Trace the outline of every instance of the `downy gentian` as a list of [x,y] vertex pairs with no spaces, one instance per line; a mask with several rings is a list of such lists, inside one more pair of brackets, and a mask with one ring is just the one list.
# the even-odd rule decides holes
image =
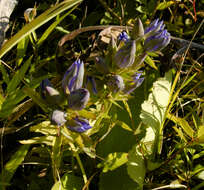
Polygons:
[[115,93],[123,90],[124,88],[124,83],[123,78],[119,75],[113,75],[111,76],[110,76],[108,80],[107,85],[111,91]]
[[145,29],[145,34],[147,38],[146,39],[144,42],[144,47],[145,51],[151,52],[154,51],[159,51],[161,50],[169,44],[170,40],[170,34],[166,31],[168,30],[164,30],[165,26],[163,23],[163,21],[159,21],[159,19],[155,19],[150,25],[150,26]]
[[52,123],[58,126],[61,126],[65,124],[66,123],[66,119],[64,119],[68,116],[67,115],[65,112],[58,110],[54,110],[51,115],[51,119]]
[[88,120],[85,119],[80,117],[75,117],[74,119],[70,120],[67,124],[67,128],[73,131],[81,133],[82,132],[84,132],[91,128],[91,126],[89,124]]
[[90,95],[89,91],[88,90],[84,88],[80,88],[80,89],[75,90],[70,93],[68,97],[68,107],[73,110],[81,110],[85,107],[88,102]]
[[132,66],[135,60],[136,45],[135,40],[128,40],[116,53],[113,59],[114,59],[115,64],[120,68],[124,68]]
[[82,87],[84,74],[84,65],[83,61],[77,60],[71,65],[65,73],[62,82],[62,86],[66,94],[68,94],[73,91]]
[[130,94],[131,93],[143,83],[144,79],[144,77],[141,77],[142,73],[143,72],[137,71],[139,72],[135,73],[136,74],[132,76],[132,79],[134,80],[130,81],[130,82],[125,88],[123,92],[126,94]]
[[53,104],[59,104],[61,101],[62,100],[61,97],[60,93],[56,90],[48,79],[44,79],[41,83],[40,85],[41,89],[41,94],[42,98],[46,100],[48,103]]

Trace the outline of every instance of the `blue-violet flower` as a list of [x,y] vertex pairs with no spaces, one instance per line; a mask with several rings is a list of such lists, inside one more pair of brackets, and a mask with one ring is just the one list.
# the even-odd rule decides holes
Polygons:
[[54,110],[52,113],[51,118],[52,123],[58,126],[61,126],[65,124],[66,123],[66,119],[65,119],[67,115],[67,114],[62,111],[58,110]]
[[62,82],[62,86],[65,92],[69,94],[71,92],[82,87],[84,74],[84,65],[83,61],[77,60],[70,66],[64,75]]
[[134,73],[136,74],[132,76],[132,80],[133,79],[126,87],[125,86],[124,93],[129,94],[131,93],[143,83],[144,79],[144,77],[141,77],[142,73],[143,72],[136,72],[138,73]]
[[49,102],[49,103],[56,104],[60,103],[61,99],[60,93],[56,90],[48,79],[44,79],[41,83],[40,85],[41,89],[41,94],[42,98]]
[[120,41],[124,41],[125,42],[129,41],[129,37],[127,33],[124,31],[120,33],[118,37],[119,42]]
[[108,81],[107,84],[107,85],[111,91],[115,93],[123,90],[125,85],[124,84],[123,78],[119,75],[114,75],[110,76]]
[[98,93],[97,90],[95,78],[91,76],[87,76],[86,79],[85,87],[89,89],[90,90],[91,89],[94,94],[97,94]]
[[67,127],[69,129],[73,131],[81,133],[86,131],[91,128],[92,128],[89,124],[88,120],[80,117],[77,117],[72,120],[68,122]]
[[114,61],[119,68],[123,68],[127,67],[132,66],[135,60],[136,45],[135,40],[131,40],[129,41],[117,51],[114,57]]
[[88,102],[90,95],[89,91],[88,90],[84,88],[80,88],[80,89],[75,90],[70,93],[68,97],[68,106],[70,109],[77,110],[81,110],[85,107]]

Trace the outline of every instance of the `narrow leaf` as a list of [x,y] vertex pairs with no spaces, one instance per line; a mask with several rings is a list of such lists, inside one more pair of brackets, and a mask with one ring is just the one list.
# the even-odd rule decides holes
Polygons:
[[73,8],[58,19],[51,25],[48,27],[48,28],[43,34],[37,43],[38,46],[40,46],[47,38],[50,34],[62,20],[68,16],[76,7],[76,6]]
[[62,12],[72,7],[81,2],[83,1],[81,0],[66,0],[54,6],[49,9],[32,21],[23,27],[20,31],[4,44],[0,50],[0,59],[13,47],[20,41],[38,28],[53,18],[58,15]]
[[194,137],[194,131],[190,126],[187,121],[183,118],[180,118],[175,116],[171,114],[166,115],[168,116],[168,120],[169,119],[175,123],[175,124],[179,125],[188,136],[192,138]]
[[17,71],[10,82],[9,83],[7,89],[7,94],[10,94],[11,92],[16,90],[16,88],[24,77],[26,72],[28,69],[31,63],[32,57],[33,56],[31,56],[20,69],[20,70]]
[[1,174],[1,178],[4,183],[9,183],[13,176],[16,170],[23,161],[28,151],[29,147],[29,145],[22,145],[15,154],[13,154],[9,161],[8,161],[3,169],[2,173]]

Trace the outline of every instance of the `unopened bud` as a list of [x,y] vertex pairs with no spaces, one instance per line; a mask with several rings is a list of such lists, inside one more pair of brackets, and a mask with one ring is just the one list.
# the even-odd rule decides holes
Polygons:
[[79,60],[77,60],[70,66],[64,75],[62,82],[62,86],[65,92],[66,93],[68,94],[73,91],[82,87],[84,74],[84,63]]
[[111,91],[115,93],[123,90],[124,88],[124,83],[123,78],[119,75],[112,75],[111,77],[110,75],[107,85]]
[[88,90],[84,88],[82,88],[72,91],[68,97],[68,105],[70,109],[77,110],[81,110],[85,107],[88,102],[90,95],[89,91]]
[[129,41],[117,51],[114,57],[114,61],[119,68],[125,68],[133,65],[133,64],[135,60],[136,45],[135,40],[134,40]]
[[59,110],[54,110],[51,116],[51,119],[52,123],[58,126],[61,126],[65,124],[66,123],[66,119],[65,119],[67,115],[67,114]]
[[77,117],[75,118],[67,123],[67,128],[73,131],[81,133],[86,131],[91,128],[92,128],[89,124],[88,120],[80,117]]

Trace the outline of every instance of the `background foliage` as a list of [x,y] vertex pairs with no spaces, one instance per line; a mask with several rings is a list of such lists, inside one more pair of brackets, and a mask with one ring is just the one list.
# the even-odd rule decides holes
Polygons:
[[[131,1],[125,0],[105,0],[90,1],[74,0],[60,1],[50,0],[45,2],[38,0],[35,5],[33,1],[21,0],[12,16],[9,30],[7,34],[8,41],[0,49],[1,64],[0,93],[1,172],[0,189],[28,189],[32,190],[41,189],[97,189],[101,190],[116,189],[124,190],[177,188],[198,190],[204,187],[203,145],[204,141],[204,99],[203,46],[182,50],[184,43],[173,41],[159,54],[152,54],[146,59],[143,69],[145,73],[144,83],[128,98],[120,97],[111,98],[105,92],[100,96],[92,96],[88,107],[78,113],[89,119],[93,128],[85,134],[72,133],[66,127],[62,127],[59,135],[59,128],[50,122],[50,105],[41,98],[39,85],[43,79],[50,78],[55,87],[61,87],[61,80],[65,70],[78,58],[84,60],[86,68],[90,68],[93,63],[92,55],[97,52],[104,53],[107,45],[100,42],[98,35],[100,31],[90,31],[80,34],[65,44],[63,53],[58,51],[58,43],[63,36],[81,27],[101,25],[133,25],[135,18],[140,18],[146,27],[155,18],[162,19],[171,35],[202,45],[204,37],[203,32],[203,0],[199,1],[188,0],[178,1],[135,0]],[[23,16],[24,10],[36,6],[37,15],[32,22],[26,22]]]

